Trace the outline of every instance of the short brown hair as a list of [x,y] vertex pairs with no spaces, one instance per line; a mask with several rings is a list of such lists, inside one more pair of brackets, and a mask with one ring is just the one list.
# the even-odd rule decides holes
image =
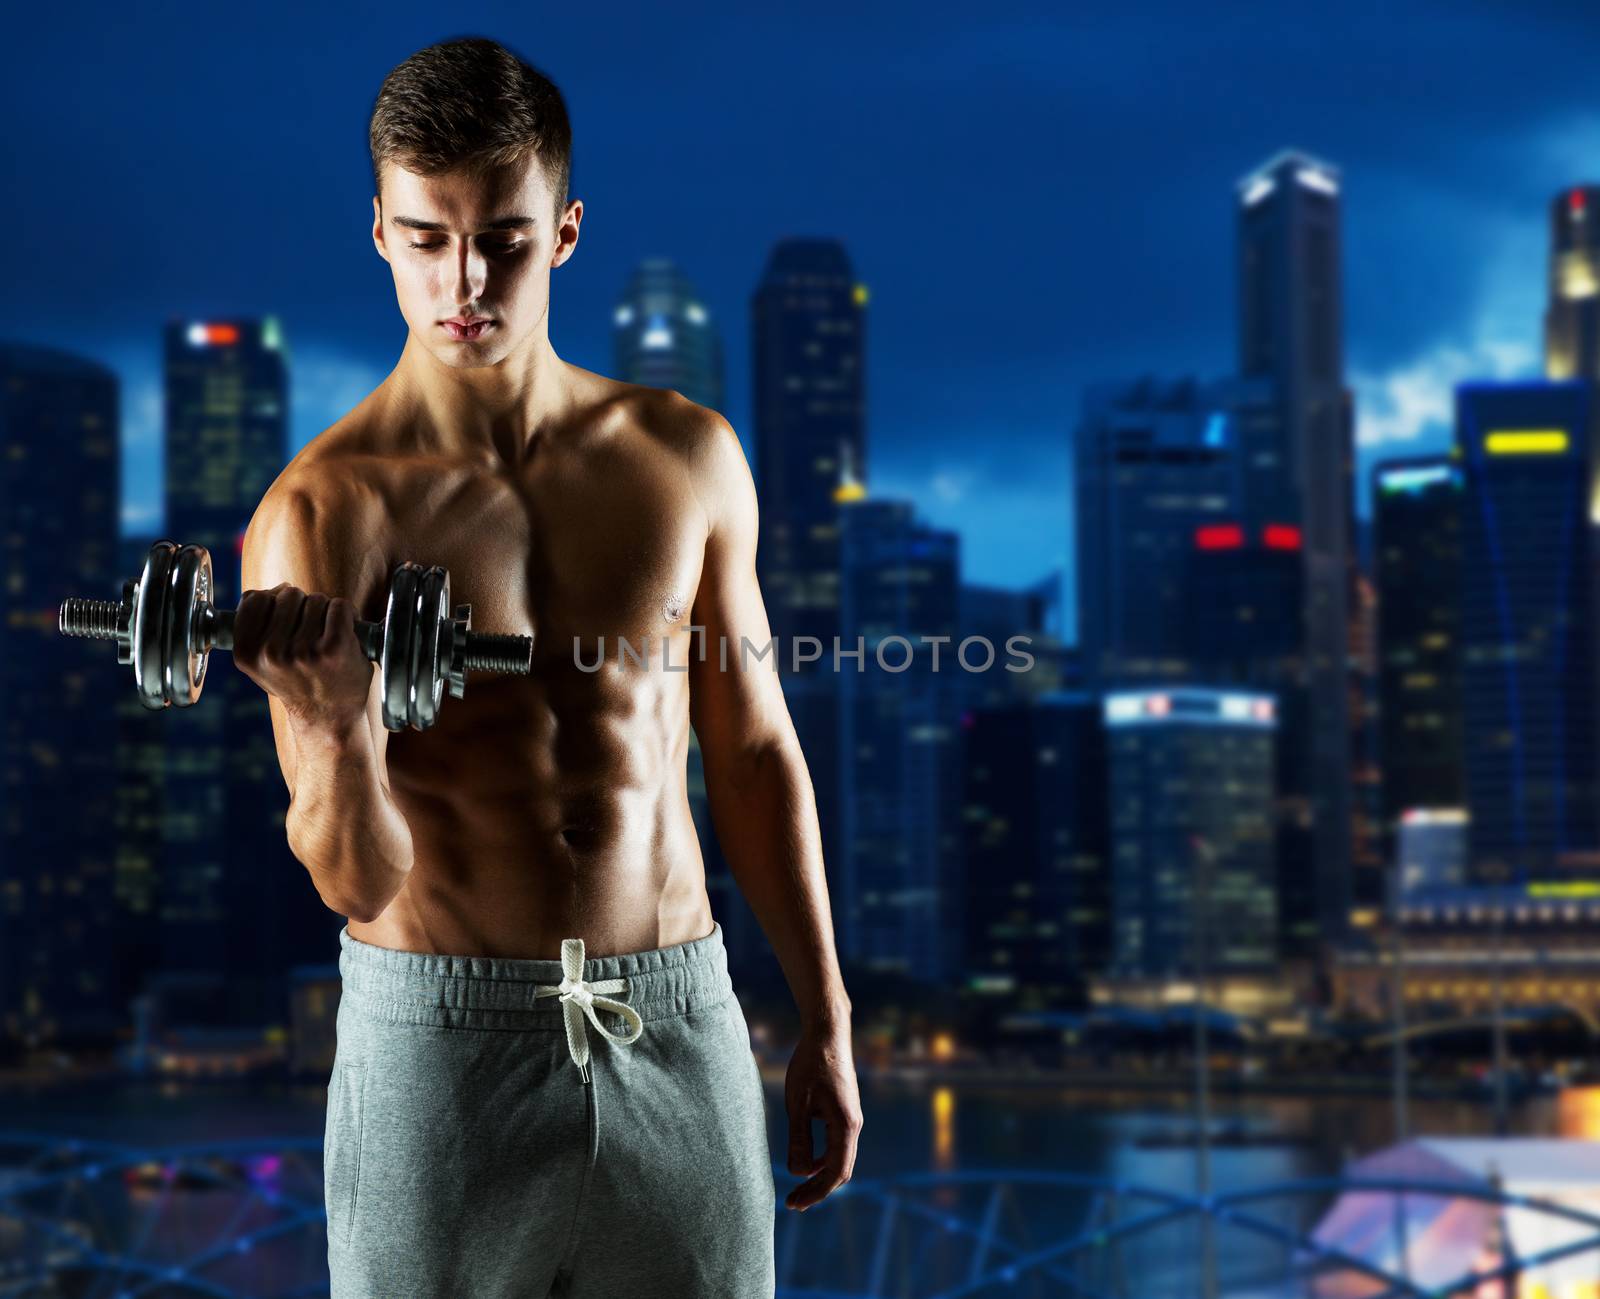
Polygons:
[[386,75],[375,101],[368,129],[375,190],[381,194],[382,167],[391,162],[417,174],[432,176],[459,169],[478,171],[518,163],[535,152],[554,193],[557,223],[566,205],[571,172],[571,127],[563,95],[551,80],[498,42],[482,37],[463,37],[435,44],[413,54]]

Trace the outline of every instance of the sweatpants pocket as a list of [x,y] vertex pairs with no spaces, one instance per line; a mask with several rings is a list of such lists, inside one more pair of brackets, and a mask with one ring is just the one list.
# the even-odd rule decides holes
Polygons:
[[350,1241],[359,1188],[364,1116],[365,1066],[357,1063],[340,1063],[335,1066],[329,1088],[324,1145],[324,1176],[325,1208],[329,1235],[344,1244]]

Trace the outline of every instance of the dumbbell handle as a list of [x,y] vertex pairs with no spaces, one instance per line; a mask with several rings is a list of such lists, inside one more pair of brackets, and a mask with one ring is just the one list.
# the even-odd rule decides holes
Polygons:
[[[484,634],[469,631],[466,640],[466,670],[525,675],[531,672],[533,641],[529,636]],[[121,606],[114,602],[71,597],[60,606],[59,631],[68,636],[117,640],[117,621]],[[233,651],[235,610],[218,609],[208,605],[200,609],[202,643],[211,648]],[[357,619],[354,628],[366,657],[374,662],[381,659],[385,625]]]

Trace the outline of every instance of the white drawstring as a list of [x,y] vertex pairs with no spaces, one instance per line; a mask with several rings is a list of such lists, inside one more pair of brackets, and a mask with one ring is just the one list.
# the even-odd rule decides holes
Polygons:
[[[562,1002],[569,1051],[577,1064],[584,1082],[589,1083],[588,1063],[590,1051],[584,1020],[585,1016],[603,1036],[620,1045],[630,1045],[642,1035],[642,1020],[637,1011],[625,1003],[597,994],[628,991],[628,981],[625,977],[588,984],[584,981],[585,947],[582,939],[565,939],[562,945],[562,963],[565,976],[559,985],[536,985],[536,997],[559,996]],[[620,1035],[607,1029],[595,1014],[595,1006],[620,1014],[633,1027],[630,1035]]]

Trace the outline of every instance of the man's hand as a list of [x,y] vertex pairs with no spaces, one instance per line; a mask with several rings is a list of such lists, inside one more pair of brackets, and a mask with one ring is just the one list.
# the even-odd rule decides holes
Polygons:
[[[790,1192],[785,1201],[787,1208],[803,1211],[822,1200],[851,1177],[862,1120],[848,1022],[832,1026],[808,1027],[802,1033],[786,1075],[786,1105],[790,1127],[788,1170],[793,1174],[810,1178]],[[826,1128],[826,1149],[820,1161],[812,1151],[811,1118],[821,1118]]]
[[343,731],[365,719],[373,670],[355,632],[355,606],[347,599],[306,593],[286,581],[269,590],[245,590],[235,615],[233,660],[238,669],[281,703],[290,717],[308,726]]

